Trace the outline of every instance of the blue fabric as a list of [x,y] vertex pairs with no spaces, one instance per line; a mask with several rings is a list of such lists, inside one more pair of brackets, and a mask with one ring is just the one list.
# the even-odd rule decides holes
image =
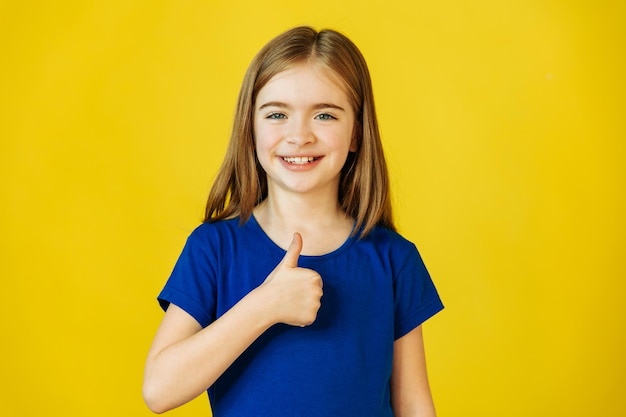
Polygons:
[[[248,416],[266,417],[297,416],[392,417],[389,383],[392,365],[393,342],[409,332],[443,308],[441,301],[415,246],[396,233],[383,228],[376,228],[362,240],[352,236],[337,250],[322,256],[299,256],[299,266],[316,270],[323,277],[324,293],[316,322],[304,328],[278,324],[268,330],[248,348],[208,391],[215,417]],[[253,217],[241,227],[238,219],[202,224],[190,235],[169,279],[157,299],[165,310],[170,302],[180,307],[192,316],[204,327],[220,317],[250,291],[260,285],[285,255],[285,251],[272,242]]]

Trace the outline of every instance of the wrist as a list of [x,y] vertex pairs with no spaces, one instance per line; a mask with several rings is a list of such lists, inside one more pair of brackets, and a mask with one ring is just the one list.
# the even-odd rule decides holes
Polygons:
[[251,317],[255,317],[257,324],[262,327],[260,330],[264,331],[280,321],[275,316],[275,309],[271,307],[273,304],[263,285],[261,285],[253,290],[244,297],[244,299],[249,306],[248,306]]

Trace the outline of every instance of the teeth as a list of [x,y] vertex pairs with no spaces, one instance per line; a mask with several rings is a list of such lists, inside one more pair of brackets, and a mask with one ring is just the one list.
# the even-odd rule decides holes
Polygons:
[[286,162],[290,163],[297,164],[305,164],[311,162],[316,158],[313,157],[285,157],[283,158]]

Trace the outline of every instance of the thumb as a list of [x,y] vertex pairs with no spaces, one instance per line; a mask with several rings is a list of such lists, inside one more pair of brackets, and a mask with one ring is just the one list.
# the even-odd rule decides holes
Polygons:
[[282,263],[287,266],[293,268],[297,268],[298,264],[298,259],[300,255],[302,248],[303,244],[302,237],[299,233],[295,232],[293,236],[293,239],[283,259]]

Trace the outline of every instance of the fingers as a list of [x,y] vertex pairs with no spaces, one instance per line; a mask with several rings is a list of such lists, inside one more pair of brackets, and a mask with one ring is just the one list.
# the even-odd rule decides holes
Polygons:
[[273,271],[266,279],[262,287],[267,290],[264,294],[269,294],[269,301],[266,305],[273,306],[271,311],[275,316],[276,323],[283,323],[294,326],[308,326],[315,321],[321,305],[321,298],[323,294],[321,276],[314,270],[298,267],[298,263],[303,247],[303,239],[300,233],[296,232],[283,258]]
[[282,261],[283,265],[293,268],[298,268],[298,261],[302,248],[303,244],[302,237],[299,233],[295,232],[293,236],[293,239]]

